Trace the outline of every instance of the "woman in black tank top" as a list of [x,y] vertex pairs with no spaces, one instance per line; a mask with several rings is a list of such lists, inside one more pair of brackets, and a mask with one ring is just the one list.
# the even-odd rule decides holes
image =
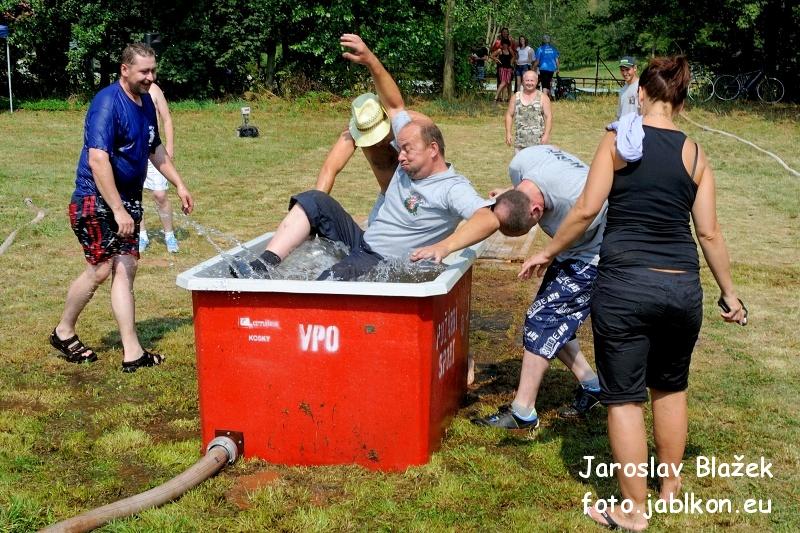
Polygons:
[[[608,132],[597,149],[583,193],[545,250],[525,261],[519,276],[541,275],[549,263],[587,228],[607,199],[609,208],[592,301],[592,318],[596,361],[602,390],[601,402],[608,406],[609,437],[615,463],[647,463],[648,453],[643,411],[650,389],[658,460],[672,473],[660,478],[660,497],[668,500],[679,495],[681,480],[674,470],[682,461],[688,429],[686,394],[689,364],[702,319],[702,292],[697,251],[689,224],[692,220],[703,254],[721,291],[722,318],[728,322],[746,324],[746,312],[733,287],[728,252],[716,218],[714,175],[702,150],[675,127],[672,117],[682,109],[691,75],[685,57],[654,58],[640,76],[639,89],[642,116],[628,115],[619,122],[620,132]],[[634,503],[631,512],[590,510],[590,518],[601,524],[639,530],[646,528],[647,477],[627,477],[621,469],[617,474],[622,497]]]

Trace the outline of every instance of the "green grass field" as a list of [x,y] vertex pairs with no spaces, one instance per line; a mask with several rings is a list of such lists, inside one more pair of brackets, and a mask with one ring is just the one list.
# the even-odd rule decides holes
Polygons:
[[[23,227],[0,261],[0,355],[0,531],[30,531],[153,487],[180,473],[199,458],[200,445],[191,300],[189,293],[175,286],[175,275],[216,254],[206,239],[183,226],[178,231],[182,252],[171,257],[157,241],[144,256],[136,279],[137,325],[143,344],[167,355],[166,365],[128,375],[120,372],[121,346],[110,308],[109,284],[100,288],[77,326],[83,340],[102,356],[90,366],[73,366],[55,357],[46,339],[59,318],[68,284],[84,269],[84,260],[65,215],[82,137],[83,110],[27,111],[0,114],[0,241],[34,217],[23,201],[28,197],[48,213],[40,224]],[[374,473],[355,466],[305,468],[276,466],[255,460],[243,460],[175,502],[105,526],[107,532],[171,531],[599,531],[582,516],[582,496],[606,497],[618,492],[614,480],[580,477],[586,454],[610,462],[604,410],[598,407],[586,422],[559,421],[554,410],[571,397],[572,378],[559,362],[552,366],[538,398],[543,427],[529,440],[472,426],[467,419],[511,400],[519,368],[521,320],[536,286],[516,280],[516,268],[482,264],[475,268],[471,344],[481,371],[469,405],[459,413],[429,464],[397,474]],[[731,252],[734,278],[752,317],[746,329],[723,324],[716,310],[717,291],[707,267],[703,269],[705,321],[693,362],[689,393],[690,429],[683,490],[705,500],[728,498],[736,510],[752,497],[769,513],[660,514],[651,521],[653,531],[800,531],[800,447],[798,297],[800,293],[800,180],[751,147],[678,121],[685,131],[703,145],[716,169],[719,217]],[[313,186],[319,166],[350,113],[348,101],[251,102],[252,120],[263,133],[258,139],[236,139],[238,104],[175,106],[176,164],[195,195],[195,222],[246,240],[276,227],[291,193]],[[503,144],[502,108],[466,99],[455,103],[412,102],[412,107],[431,114],[445,133],[448,159],[483,192],[507,183],[506,168],[513,151]],[[748,138],[800,170],[798,108],[749,105],[689,109],[692,120]],[[590,162],[604,125],[614,117],[616,97],[554,103],[554,143]],[[334,195],[354,214],[367,215],[377,189],[363,157],[357,153],[334,187]],[[773,478],[699,478],[694,466],[699,455],[727,462],[771,461]],[[585,326],[580,337],[591,354],[590,333]]]

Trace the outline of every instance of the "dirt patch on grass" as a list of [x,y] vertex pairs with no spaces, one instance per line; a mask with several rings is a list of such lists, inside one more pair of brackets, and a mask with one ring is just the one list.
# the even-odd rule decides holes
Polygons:
[[198,419],[198,412],[187,412],[181,413],[174,412],[170,413],[159,413],[148,422],[143,428],[155,443],[167,443],[183,441],[200,438],[200,430],[199,423],[191,425],[193,427],[183,427],[179,424],[173,424],[177,421],[189,420],[190,421]]
[[275,483],[282,477],[280,471],[273,469],[266,469],[254,473],[241,476],[235,478],[233,487],[224,494],[227,501],[242,510],[249,509],[252,505],[250,498],[250,494],[262,488]]
[[0,411],[14,411],[22,414],[29,413],[39,413],[47,411],[47,408],[40,402],[32,399],[22,400],[4,400],[0,399]]

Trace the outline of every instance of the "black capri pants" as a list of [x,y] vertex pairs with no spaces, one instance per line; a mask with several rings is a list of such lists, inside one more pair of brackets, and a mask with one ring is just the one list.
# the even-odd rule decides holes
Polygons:
[[601,388],[600,400],[605,405],[648,401],[647,387],[669,392],[683,391],[688,387],[688,373],[692,354],[702,323],[702,290],[698,272],[670,273],[655,271],[646,268],[602,269],[596,278],[591,307],[596,362]]

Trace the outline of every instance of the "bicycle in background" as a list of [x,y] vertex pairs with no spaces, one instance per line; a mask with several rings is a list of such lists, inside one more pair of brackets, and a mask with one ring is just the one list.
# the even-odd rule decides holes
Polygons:
[[701,65],[691,64],[691,79],[688,88],[688,97],[691,101],[698,102],[705,102],[711,99],[714,94],[714,85],[713,76],[711,72]]
[[553,99],[556,100],[564,99],[575,100],[578,94],[575,78],[567,78],[556,76],[554,82]]
[[720,75],[714,82],[714,95],[725,101],[734,100],[740,97],[745,97],[754,92],[760,101],[767,103],[777,103],[784,97],[784,87],[781,81],[776,78],[767,76],[763,69],[732,75]]

